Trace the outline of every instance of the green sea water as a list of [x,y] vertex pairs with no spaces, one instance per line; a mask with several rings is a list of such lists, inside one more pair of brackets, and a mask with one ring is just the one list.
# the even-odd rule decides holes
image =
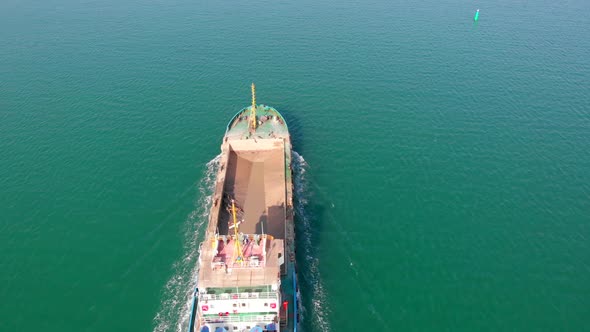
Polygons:
[[[216,162],[225,125],[233,114],[250,103],[249,83],[257,83],[258,101],[280,110],[289,122],[295,151],[298,258],[303,306],[301,328],[305,331],[590,331],[590,37],[590,2],[583,0],[550,1],[504,0],[491,1],[433,0],[253,1],[7,0],[0,2],[0,331],[178,331],[186,322],[188,294],[194,283],[194,268]],[[478,23],[472,22],[476,8],[481,9]]]

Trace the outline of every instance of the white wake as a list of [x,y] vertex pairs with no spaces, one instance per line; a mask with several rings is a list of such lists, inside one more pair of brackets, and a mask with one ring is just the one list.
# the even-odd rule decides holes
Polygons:
[[[330,313],[327,301],[327,296],[322,283],[319,268],[319,260],[315,254],[316,249],[312,240],[314,224],[319,216],[314,215],[309,208],[309,202],[313,200],[315,196],[308,174],[309,166],[301,155],[294,151],[292,153],[292,162],[294,185],[294,204],[296,220],[297,243],[296,244],[298,251],[303,253],[305,264],[298,264],[299,281],[300,285],[304,287],[304,291],[302,300],[304,304],[310,303],[310,305],[301,307],[301,314],[300,316],[301,326],[311,326],[312,331],[321,331],[330,332],[330,327],[328,317]],[[304,297],[311,297],[309,300]]]
[[173,265],[173,275],[165,285],[163,299],[158,312],[154,318],[154,332],[161,332],[170,331],[185,332],[187,328],[192,302],[193,291],[197,284],[198,270],[197,265],[199,244],[201,240],[203,226],[207,224],[214,186],[221,155],[219,155],[207,163],[201,179],[197,184],[199,195],[193,211],[187,217],[183,226],[183,257]]

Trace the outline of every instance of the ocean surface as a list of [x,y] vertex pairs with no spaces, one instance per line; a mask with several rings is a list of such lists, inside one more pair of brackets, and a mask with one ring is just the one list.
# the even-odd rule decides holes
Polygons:
[[[91,331],[181,331],[186,321],[188,296],[195,281],[196,247],[201,238],[224,126],[233,114],[250,103],[250,82],[256,82],[259,102],[279,109],[288,121],[294,142],[298,248],[303,308],[301,328],[305,332],[380,331],[590,331],[590,2],[586,0],[545,1],[379,0],[356,1],[266,0],[239,1],[85,0],[5,0],[0,3],[0,331]],[[472,17],[479,7],[481,16],[476,24]]]

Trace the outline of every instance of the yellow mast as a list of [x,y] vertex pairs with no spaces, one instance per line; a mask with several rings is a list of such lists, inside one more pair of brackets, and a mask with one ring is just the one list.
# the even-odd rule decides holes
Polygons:
[[238,228],[236,214],[235,204],[233,198],[232,201],[232,210],[233,218],[234,230],[236,245],[236,250],[238,254],[238,256],[236,260],[237,262],[241,262],[243,260],[243,256],[240,241],[238,234]]
[[257,123],[256,116],[256,100],[255,89],[255,85],[253,82],[251,86],[252,96],[252,104],[250,117],[251,123],[251,130],[255,130],[256,128]]

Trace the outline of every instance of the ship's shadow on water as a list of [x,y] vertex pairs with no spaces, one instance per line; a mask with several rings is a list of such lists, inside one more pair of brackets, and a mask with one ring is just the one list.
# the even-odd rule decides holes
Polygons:
[[289,131],[293,148],[293,150],[298,152],[302,157],[305,153],[306,149],[306,144],[303,138],[302,124],[302,117],[296,111],[285,105],[273,105],[277,107],[275,107],[284,118],[287,124]]
[[313,167],[307,164],[304,157],[307,145],[303,134],[302,116],[287,105],[276,104],[274,105],[284,118],[288,126],[293,148],[292,160],[294,195],[296,246],[296,261],[300,291],[299,298],[301,306],[300,323],[299,327],[305,332],[330,331],[329,319],[330,311],[326,294],[320,274],[318,253],[321,245],[319,236],[323,231],[327,217],[328,207],[330,203],[317,189],[318,187],[313,177]]
[[322,233],[326,216],[328,203],[314,189],[313,175],[309,166],[301,155],[293,150],[292,159],[294,189],[295,226],[296,240],[296,261],[300,291],[299,298],[301,305],[300,326],[302,330],[307,332],[322,331],[330,331],[329,322],[330,310],[327,299],[327,295],[322,283],[318,254],[321,244],[319,234]]

